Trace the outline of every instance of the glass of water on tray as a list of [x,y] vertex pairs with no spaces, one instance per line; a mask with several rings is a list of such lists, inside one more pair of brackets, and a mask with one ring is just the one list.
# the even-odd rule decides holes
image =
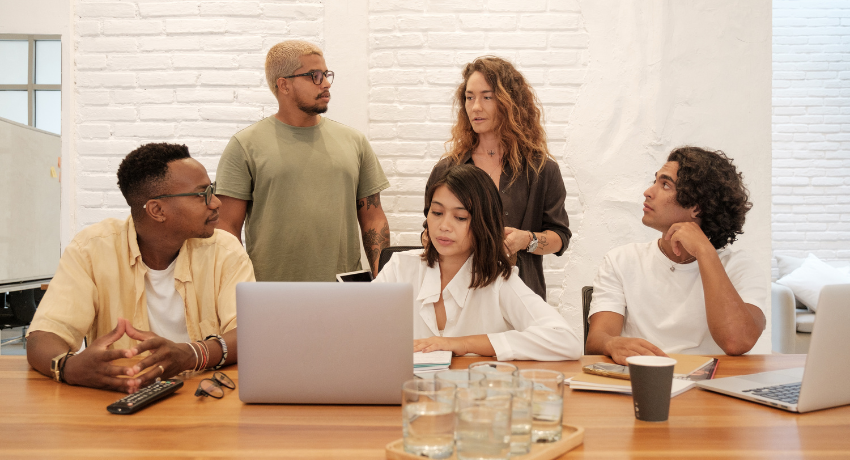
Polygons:
[[532,442],[554,442],[560,440],[562,432],[564,375],[557,371],[533,369],[520,370],[520,377],[531,382],[533,388],[532,395],[532,424],[531,437]]
[[457,423],[455,437],[456,441],[457,455],[458,460],[504,460],[509,457],[511,444],[512,394],[509,388],[494,388],[471,387],[458,389],[456,395],[456,407]]
[[402,415],[403,419],[403,442],[405,452],[420,456],[437,459],[443,459],[451,456],[454,449],[455,418],[454,407],[454,401],[456,385],[450,382],[431,380],[415,379],[403,383]]

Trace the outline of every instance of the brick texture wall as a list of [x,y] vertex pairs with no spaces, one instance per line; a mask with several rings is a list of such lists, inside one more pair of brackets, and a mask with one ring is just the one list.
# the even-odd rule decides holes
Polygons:
[[[323,45],[324,7],[321,1],[144,1],[111,2],[79,0],[74,4],[75,56],[74,147],[77,171],[75,232],[106,217],[125,217],[129,210],[116,185],[115,172],[122,158],[140,144],[155,141],[184,142],[213,176],[222,150],[233,133],[273,113],[278,108],[264,81],[264,53],[276,42],[297,37]],[[513,61],[533,85],[543,103],[551,153],[558,159],[568,192],[567,209],[574,229],[582,221],[577,185],[564,158],[566,124],[586,74],[588,38],[576,0],[478,0],[466,2],[439,0],[370,0],[369,9],[369,105],[368,135],[393,186],[382,194],[392,233],[392,244],[416,244],[421,227],[424,187],[430,170],[443,153],[453,119],[451,94],[459,83],[462,65],[479,56],[492,53]],[[566,258],[546,256],[545,265],[550,302],[558,302]]]
[[231,136],[239,130],[277,111],[276,102],[265,84],[264,71],[265,52],[275,43],[292,38],[306,39],[322,45],[324,6],[318,1],[262,2],[241,1],[219,2],[174,0],[166,2],[93,2],[82,0],[74,4],[75,54],[75,137],[73,141],[77,160],[76,231],[107,217],[125,217],[130,210],[117,187],[115,173],[122,158],[138,145],[155,141],[186,143],[193,155],[213,174],[222,151]]
[[[371,0],[369,14],[370,32],[369,63],[370,75],[369,136],[392,186],[382,194],[382,201],[390,222],[393,244],[402,245],[418,244],[422,228],[424,187],[431,169],[443,154],[456,113],[452,108],[452,95],[460,82],[462,66],[477,57],[488,54],[497,55],[513,62],[534,87],[543,105],[550,150],[559,162],[568,194],[566,205],[573,228],[577,228],[581,218],[581,207],[576,183],[564,159],[566,126],[585,74],[588,59],[588,39],[577,2],[561,0],[498,0],[461,2],[438,0]],[[549,301],[557,305],[564,276],[565,257],[545,256],[544,265]]]
[[[850,260],[850,3],[843,1],[826,1],[806,2],[775,0],[773,4],[773,195],[772,226],[774,255],[782,254],[803,257],[810,252],[825,260]],[[778,276],[774,267],[773,277]]]

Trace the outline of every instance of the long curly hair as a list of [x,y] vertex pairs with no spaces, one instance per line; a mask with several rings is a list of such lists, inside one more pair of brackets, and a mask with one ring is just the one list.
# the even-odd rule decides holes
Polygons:
[[[488,175],[481,169],[472,165],[465,164],[448,168],[426,191],[424,213],[426,217],[425,225],[427,230],[427,218],[435,191],[443,185],[459,200],[470,215],[470,231],[472,235],[472,274],[469,289],[482,288],[494,283],[500,276],[508,280],[512,273],[512,266],[504,250],[504,223],[502,219],[503,208],[498,189]],[[433,244],[427,244],[421,256],[431,269],[441,257]],[[429,230],[429,236],[438,234]]]
[[462,73],[463,81],[456,90],[453,103],[457,113],[457,119],[451,131],[451,139],[446,142],[446,157],[450,158],[452,166],[459,164],[467,153],[473,151],[479,144],[479,137],[474,131],[465,108],[467,82],[473,73],[480,72],[494,92],[500,117],[495,128],[500,138],[500,145],[503,152],[502,169],[508,164],[512,170],[511,184],[517,179],[525,164],[538,175],[541,171],[547,158],[554,159],[549,152],[547,145],[541,105],[534,91],[522,75],[510,62],[495,56],[483,56],[466,65]]
[[676,185],[676,200],[682,207],[689,208],[695,205],[699,207],[699,217],[701,221],[701,228],[716,250],[736,241],[737,235],[741,235],[746,213],[754,206],[749,200],[749,193],[743,182],[743,176],[723,151],[711,151],[691,146],[684,146],[673,150],[669,155],[667,161],[674,161],[679,163]]

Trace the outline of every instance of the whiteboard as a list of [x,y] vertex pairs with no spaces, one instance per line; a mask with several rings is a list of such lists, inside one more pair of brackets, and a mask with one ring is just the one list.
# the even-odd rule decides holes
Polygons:
[[61,154],[61,139],[58,135],[0,118],[0,285],[4,284],[51,278],[57,268],[60,255],[60,190],[58,160]]

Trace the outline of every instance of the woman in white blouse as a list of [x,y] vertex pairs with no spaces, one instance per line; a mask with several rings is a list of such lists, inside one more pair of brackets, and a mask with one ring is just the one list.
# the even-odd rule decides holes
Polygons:
[[504,231],[502,203],[497,188],[484,171],[472,165],[460,165],[449,168],[427,190],[425,200],[426,223],[430,241],[425,250],[396,253],[374,281],[412,283],[414,290],[414,351],[450,350],[456,355],[471,353],[486,356],[495,356],[499,360],[527,360],[550,361],[579,359],[582,347],[578,337],[561,315],[528,287],[518,276],[518,268],[512,267],[504,248]]

